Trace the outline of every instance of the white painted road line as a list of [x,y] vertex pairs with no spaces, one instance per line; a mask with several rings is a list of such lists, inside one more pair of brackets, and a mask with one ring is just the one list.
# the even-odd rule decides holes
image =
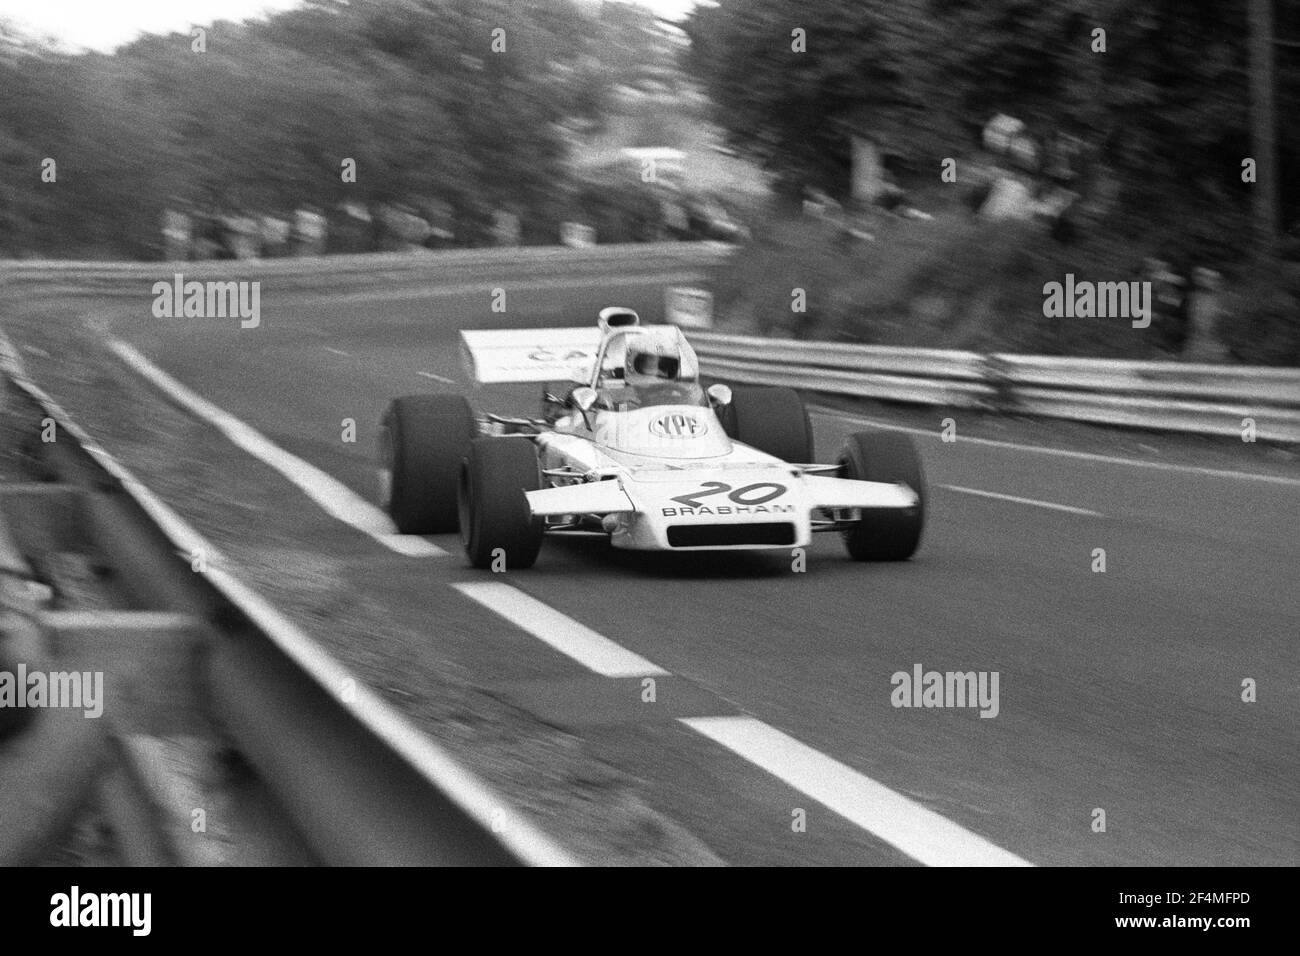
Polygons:
[[186,410],[217,428],[235,445],[280,473],[330,515],[363,533],[394,552],[411,557],[446,556],[445,550],[420,537],[398,534],[390,518],[380,509],[320,469],[278,447],[250,426],[190,390],[154,365],[134,347],[119,340],[109,339],[108,346],[123,362]]
[[[1207,477],[1252,481],[1300,487],[1300,478],[1243,472],[1229,469],[1222,469],[1166,462],[1154,462],[1065,449],[1051,448],[1005,441],[962,436],[961,442],[991,447],[1004,448],[1030,453],[1139,468],[1186,473]],[[809,405],[809,411],[817,416],[849,423],[869,425],[878,428],[921,436],[939,438],[937,429],[923,429],[896,425],[869,418],[847,414],[834,409]]]
[[1032,864],[828,756],[751,717],[719,717],[681,718],[681,722],[769,773],[912,858],[928,866],[1031,866]]
[[421,372],[416,373],[422,377],[437,381],[444,384],[453,385],[453,386],[459,384],[453,379],[447,378],[433,373],[421,371]]
[[[533,826],[519,811],[502,805],[498,796],[381,696],[364,683],[254,590],[218,566],[211,566],[204,576],[252,620],[273,643],[322,688],[347,689],[349,706],[355,718],[482,825],[490,826],[520,857],[534,865],[571,866],[580,863]],[[109,475],[116,479],[181,554],[217,556],[218,551],[172,509],[94,441],[46,393],[26,379],[21,362],[0,329],[0,366],[29,394],[53,415]]]
[[[757,719],[745,716],[684,718],[680,722],[717,743],[923,864],[934,866],[1031,866],[1028,862]],[[672,676],[665,670],[510,585],[500,582],[459,582],[451,587],[599,675],[612,677]]]
[[669,672],[617,644],[600,634],[513,587],[500,582],[453,583],[453,588],[596,673],[608,677],[668,676]]
[[1101,513],[1087,509],[998,493],[952,485],[942,484],[937,486],[951,491],[1033,506],[1075,514],[1094,517],[1104,517]]

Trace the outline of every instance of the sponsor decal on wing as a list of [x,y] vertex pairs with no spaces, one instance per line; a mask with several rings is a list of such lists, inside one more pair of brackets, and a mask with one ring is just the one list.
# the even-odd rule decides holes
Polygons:
[[701,482],[694,490],[668,498],[672,504],[661,505],[660,512],[663,517],[735,517],[795,512],[797,505],[790,498],[791,487],[786,483],[773,481],[760,481],[737,486],[722,481],[710,480]]

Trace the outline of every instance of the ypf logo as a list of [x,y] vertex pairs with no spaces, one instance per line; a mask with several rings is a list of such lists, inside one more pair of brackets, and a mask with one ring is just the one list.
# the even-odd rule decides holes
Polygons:
[[708,427],[706,423],[692,415],[680,412],[674,412],[653,419],[650,425],[650,429],[653,434],[670,439],[700,437],[708,432]]

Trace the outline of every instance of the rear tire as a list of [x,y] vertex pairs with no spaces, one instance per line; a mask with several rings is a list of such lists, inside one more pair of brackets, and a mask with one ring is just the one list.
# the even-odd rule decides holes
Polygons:
[[919,454],[909,436],[892,432],[861,432],[850,435],[839,460],[841,478],[905,484],[919,496],[917,507],[910,509],[862,509],[861,517],[852,528],[842,532],[845,547],[852,558],[859,561],[900,561],[909,559],[919,547],[924,523],[926,496],[924,474]]
[[543,540],[543,520],[533,517],[524,492],[541,488],[540,470],[536,448],[530,440],[519,438],[486,437],[474,440],[461,467],[458,496],[462,544],[471,563],[478,568],[491,568],[496,560],[504,560],[503,570],[529,568],[535,563]]
[[814,462],[813,435],[809,419],[801,397],[792,388],[760,386],[732,386],[732,403],[722,409],[719,417],[727,433],[732,439],[790,463],[802,464]]
[[478,431],[470,405],[464,397],[453,395],[418,395],[398,398],[390,403],[381,421],[380,448],[380,500],[402,534],[430,534],[456,532],[457,527],[457,488],[460,464]]

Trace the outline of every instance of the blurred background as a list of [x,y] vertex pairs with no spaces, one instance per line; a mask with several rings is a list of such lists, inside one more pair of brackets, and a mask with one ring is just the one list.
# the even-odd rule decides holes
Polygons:
[[[1300,507],[1300,0],[0,0],[0,379],[31,377],[51,399],[1,390],[0,544],[0,674],[43,655],[108,671],[108,721],[56,707],[0,747],[0,860],[45,861],[394,862],[448,848],[445,805],[404,784],[385,734],[359,736],[353,679],[587,862],[883,865],[1018,858],[1045,865],[1293,865],[1300,860],[1300,589]],[[455,535],[394,535],[376,497],[393,396],[460,395],[483,413],[537,410],[542,382],[477,387],[462,360],[463,330],[588,326],[610,304],[687,326],[708,375],[738,384],[792,383],[807,395],[821,461],[866,427],[916,437],[928,476],[925,542],[916,562],[860,567],[829,534],[798,555],[638,555],[579,540],[548,544],[540,566],[478,586]],[[1003,675],[1000,717],[896,707],[891,675],[926,667]],[[1044,286],[1082,281],[1151,283],[1153,321],[1046,315]],[[74,421],[194,530],[163,532],[81,451]],[[304,632],[271,638],[266,610],[235,613],[202,582],[210,569],[239,581]],[[113,809],[118,777],[157,781],[149,809]],[[208,287],[191,308],[157,311],[178,272]],[[495,797],[469,831],[510,834]],[[431,439],[440,417],[421,418],[404,441]],[[1043,355],[1158,360],[1152,363],[1042,360]],[[237,318],[220,288],[259,304]],[[407,757],[418,738],[390,718]],[[201,807],[211,807],[211,832],[191,829]]]
[[[509,245],[569,245],[710,239],[738,246],[713,289],[722,328],[831,340],[1050,353],[1300,365],[1300,177],[1290,176],[1300,155],[1300,4],[1290,0],[766,0],[607,2],[599,0],[207,0],[188,10],[184,3],[0,5],[0,258],[219,259]],[[1071,274],[1100,281],[1152,280],[1157,295],[1154,333],[1116,337],[1107,320],[1042,321],[1042,285]],[[791,310],[792,289],[805,290],[807,309]]]

